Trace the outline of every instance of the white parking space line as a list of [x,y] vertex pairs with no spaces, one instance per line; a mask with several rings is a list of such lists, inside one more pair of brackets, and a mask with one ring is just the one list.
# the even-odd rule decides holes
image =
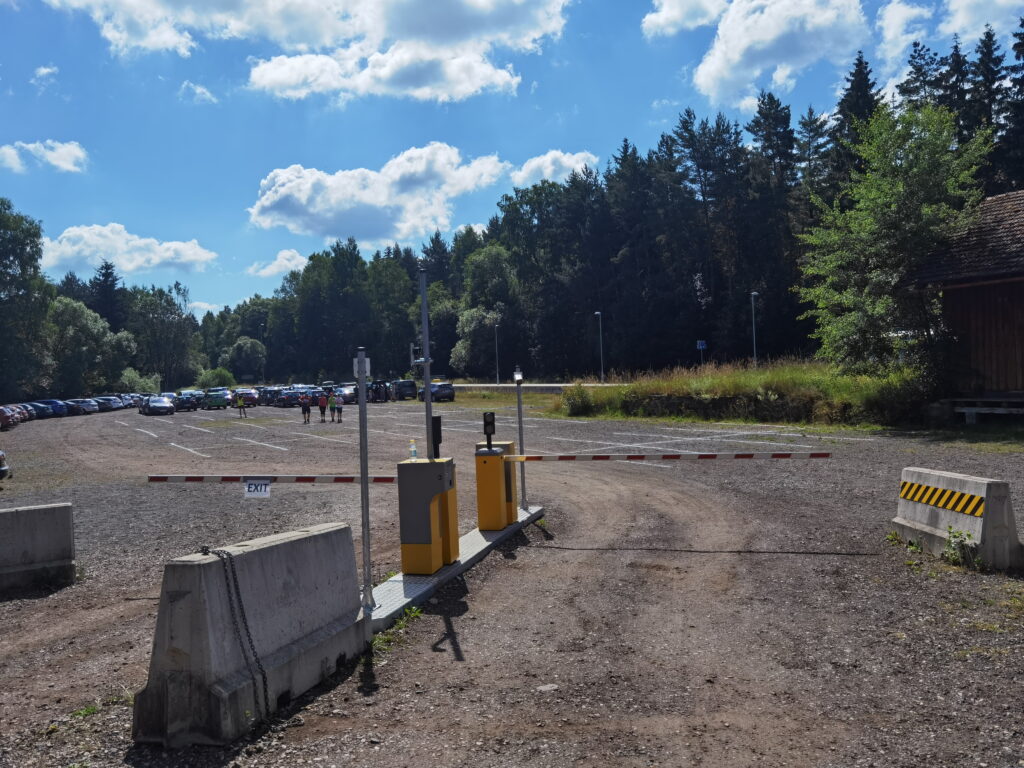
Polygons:
[[391,432],[382,430],[369,429],[366,431],[373,433],[389,435],[401,437],[409,440],[409,435],[407,434]]
[[158,435],[143,429],[137,428],[135,430],[146,434],[149,435],[154,438],[158,438]]
[[155,421],[159,421],[170,424],[175,424],[175,422],[168,419],[161,418],[157,417],[153,417],[154,422]]
[[738,437],[750,434],[746,432],[729,432],[720,434],[716,434],[710,437],[698,436],[700,437],[691,437],[673,436],[664,434],[652,433],[614,432],[612,434],[618,436],[633,436],[653,438],[659,438],[660,442],[680,441],[684,440],[689,441],[697,441],[719,439],[723,439],[727,437]]
[[322,440],[335,442],[353,445],[353,441],[345,440],[334,438],[325,437],[318,435],[299,433],[292,432],[289,434],[299,435],[300,437],[317,439]]
[[815,446],[809,445],[785,442],[754,440],[730,439],[719,439],[723,442],[752,444],[781,446],[807,448],[812,448]]
[[172,446],[189,452],[201,457],[207,458],[211,458],[211,455],[204,454],[190,448],[173,443],[168,444]]
[[251,427],[263,430],[266,430],[267,428],[262,426],[246,423],[248,422],[240,421],[239,420],[238,425]]
[[215,421],[215,419],[211,417],[196,415],[195,414],[195,418],[208,421]]
[[214,431],[207,429],[189,425],[185,424],[181,424],[182,427],[211,434],[214,434]]
[[125,422],[117,420],[116,419],[116,423],[127,427],[129,424]]
[[[592,452],[601,453],[606,448],[643,448],[646,444],[638,443],[622,443],[606,441],[587,440],[566,438],[550,436],[544,439],[550,439],[562,441],[594,444],[600,446],[600,449],[587,449],[586,452]],[[699,453],[695,451],[684,450],[673,448],[670,451],[667,447],[659,445],[660,443],[669,442],[679,442],[677,441],[659,441],[658,450],[663,453]]]
[[233,440],[246,442],[263,446],[271,448],[282,451],[287,451],[290,449],[283,447],[279,446],[248,439],[235,437]]

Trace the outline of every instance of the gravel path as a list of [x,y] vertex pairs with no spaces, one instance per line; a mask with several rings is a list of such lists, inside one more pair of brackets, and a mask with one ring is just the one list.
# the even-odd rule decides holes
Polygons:
[[[82,582],[57,594],[0,602],[0,766],[143,765],[676,766],[1024,766],[1023,581],[1006,575],[969,573],[885,543],[901,467],[913,465],[1007,479],[1017,500],[1024,498],[1021,454],[945,443],[920,436],[807,433],[799,428],[530,419],[526,432],[531,452],[563,453],[782,450],[831,450],[829,461],[534,464],[529,467],[530,502],[545,504],[548,516],[440,593],[389,652],[370,666],[355,666],[292,705],[271,728],[227,748],[167,752],[130,744],[131,694],[145,683],[163,562],[183,553],[316,522],[344,519],[358,529],[358,494],[313,487],[275,487],[269,500],[244,500],[237,487],[148,487],[140,478],[150,472],[347,472],[356,468],[354,408],[343,425],[301,425],[297,411],[259,408],[245,425],[228,413],[179,415],[163,422],[128,413],[26,424],[2,438],[17,473],[0,494],[2,505],[74,500]],[[371,472],[390,475],[411,438],[423,434],[421,409],[411,403],[371,407]],[[460,462],[461,529],[473,526],[472,443],[479,439],[479,412],[445,406],[446,447]],[[394,490],[373,490],[374,562],[381,574],[398,566]],[[509,411],[499,411],[499,433],[511,437]]]

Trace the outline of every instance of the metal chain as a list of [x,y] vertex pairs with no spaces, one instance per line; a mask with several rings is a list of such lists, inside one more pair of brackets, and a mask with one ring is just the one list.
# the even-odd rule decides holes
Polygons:
[[[208,547],[202,547],[202,554],[214,554],[220,560],[224,575],[230,612],[236,638],[253,686],[254,703],[258,717],[269,721],[271,714],[269,702],[268,683],[267,675],[256,649],[247,618],[239,587],[233,554],[226,550],[209,550]],[[259,670],[262,682],[264,716],[260,717],[259,696],[259,688],[253,666],[253,661]],[[242,635],[243,626],[252,656],[251,662]],[[242,626],[238,625],[240,615]]]

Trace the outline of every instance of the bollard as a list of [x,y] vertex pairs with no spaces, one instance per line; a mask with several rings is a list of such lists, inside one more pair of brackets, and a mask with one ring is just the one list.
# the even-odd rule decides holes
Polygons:
[[503,460],[504,449],[496,447],[488,448],[483,443],[484,447],[478,448],[475,453],[476,463],[478,528],[483,531],[504,529],[508,524],[506,511],[505,464]]
[[[506,525],[512,524],[518,521],[518,500],[517,483],[513,463],[502,460],[504,475],[504,517]],[[501,449],[504,456],[516,455],[516,443],[512,441],[491,440],[492,447]],[[487,443],[482,442],[475,445],[478,455],[480,450],[487,448]]]
[[399,506],[402,572],[411,575],[429,575],[457,559],[459,554],[455,466],[452,458],[442,459],[409,459],[398,464]]

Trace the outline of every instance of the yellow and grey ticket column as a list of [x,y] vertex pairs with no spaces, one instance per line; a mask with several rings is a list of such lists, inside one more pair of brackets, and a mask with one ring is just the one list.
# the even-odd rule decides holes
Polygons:
[[505,474],[504,450],[497,447],[488,448],[484,443],[478,446],[475,454],[476,466],[478,527],[482,531],[502,530],[507,526]]
[[411,575],[429,575],[458,558],[459,553],[455,469],[453,458],[440,459],[411,459],[398,463],[399,512],[402,572]]
[[[513,462],[507,462],[502,459],[504,478],[504,513],[505,525],[509,525],[518,521],[518,499],[517,484]],[[491,447],[502,449],[504,456],[516,455],[516,445],[514,441],[491,440]],[[487,443],[482,442],[475,445],[478,456],[480,451],[488,447]]]

